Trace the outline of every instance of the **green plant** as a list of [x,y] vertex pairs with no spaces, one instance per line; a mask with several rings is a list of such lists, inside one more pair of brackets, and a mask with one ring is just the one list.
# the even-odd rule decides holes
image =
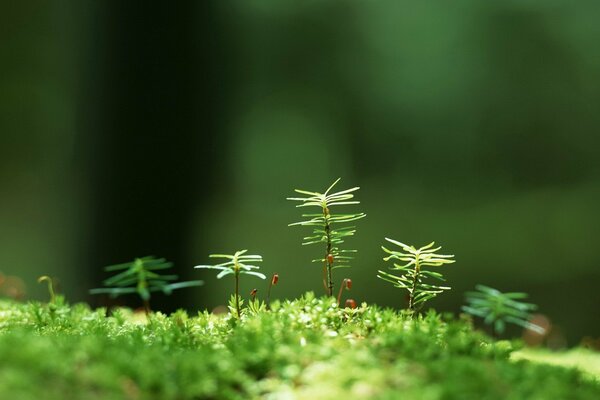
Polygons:
[[269,310],[270,310],[270,298],[272,286],[278,285],[277,284],[279,280],[279,275],[277,274],[273,274],[268,286],[266,301],[266,309]]
[[301,202],[297,207],[318,207],[322,212],[311,214],[301,214],[306,220],[289,224],[288,226],[309,226],[314,228],[311,236],[304,237],[302,245],[319,244],[324,245],[324,257],[312,261],[323,263],[324,283],[328,295],[333,296],[333,282],[332,271],[338,268],[349,267],[348,262],[352,257],[347,253],[355,253],[357,250],[343,250],[338,247],[346,238],[353,235],[356,231],[355,226],[345,225],[348,223],[366,217],[365,213],[355,213],[339,214],[331,212],[331,208],[335,206],[352,205],[359,204],[359,201],[353,200],[354,196],[353,192],[357,191],[359,187],[352,188],[333,193],[329,193],[341,178],[339,178],[323,193],[313,192],[297,189],[295,191],[307,197],[292,197],[286,199]]
[[218,258],[225,259],[228,261],[213,265],[201,265],[195,266],[195,268],[202,269],[211,269],[220,271],[216,279],[220,279],[228,275],[234,275],[235,281],[235,289],[234,300],[236,313],[239,319],[241,316],[241,305],[239,293],[239,278],[242,274],[255,276],[262,279],[266,279],[265,275],[254,270],[259,270],[259,266],[248,264],[249,263],[263,262],[261,255],[252,255],[244,254],[249,250],[243,250],[237,251],[232,255],[224,254],[213,254],[209,255],[209,258]]
[[403,261],[403,264],[393,263],[392,271],[399,271],[401,275],[396,275],[379,270],[378,278],[392,283],[394,286],[408,291],[408,309],[412,312],[417,312],[423,307],[424,303],[446,290],[451,288],[423,282],[426,278],[430,278],[441,281],[445,281],[441,273],[427,270],[423,267],[436,267],[448,264],[454,263],[453,256],[434,253],[442,248],[441,247],[433,248],[434,242],[418,249],[413,246],[412,247],[392,239],[384,238],[389,242],[401,247],[402,251],[390,250],[383,246],[381,247],[390,256],[384,257],[384,261],[395,260]]
[[352,280],[348,278],[344,278],[340,287],[337,298],[337,303],[338,307],[340,306],[341,302],[342,293],[344,288],[349,291],[351,290],[352,286]]
[[55,304],[56,302],[56,298],[57,298],[54,287],[54,282],[52,278],[46,275],[43,275],[38,278],[37,282],[39,283],[46,282],[47,284],[48,290],[50,297],[50,304]]
[[463,311],[471,315],[478,317],[483,318],[485,324],[492,326],[494,334],[498,335],[503,333],[508,322],[536,332],[542,335],[545,331],[543,328],[530,322],[531,317],[530,312],[537,309],[537,305],[518,301],[528,297],[528,293],[518,292],[503,293],[495,289],[484,285],[478,284],[476,287],[477,291],[466,292],[465,297],[468,304],[462,307]]
[[162,292],[168,295],[174,290],[189,287],[195,287],[203,285],[203,281],[198,280],[181,282],[172,282],[178,279],[178,275],[162,275],[154,271],[169,269],[174,265],[170,262],[168,262],[163,258],[156,258],[152,256],[137,258],[134,261],[105,267],[104,270],[108,272],[118,271],[122,271],[103,281],[106,288],[98,288],[89,290],[91,294],[109,294],[112,298],[125,294],[137,293],[143,301],[146,314],[150,313],[150,304],[151,292]]

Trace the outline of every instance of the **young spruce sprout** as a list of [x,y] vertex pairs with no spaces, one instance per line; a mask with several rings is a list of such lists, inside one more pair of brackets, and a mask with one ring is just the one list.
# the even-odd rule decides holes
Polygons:
[[225,276],[233,274],[235,279],[235,310],[239,319],[241,316],[241,311],[239,291],[239,276],[242,274],[255,276],[261,279],[267,279],[264,274],[254,271],[259,269],[259,266],[248,264],[251,263],[263,262],[261,255],[251,255],[245,254],[248,250],[241,250],[232,255],[224,254],[213,254],[209,255],[209,258],[218,258],[225,259],[228,261],[213,265],[201,265],[195,266],[195,268],[204,269],[212,269],[220,271],[216,279],[220,279]]
[[169,283],[178,280],[178,275],[161,275],[154,271],[169,269],[174,265],[170,262],[168,262],[163,258],[156,258],[152,256],[145,256],[147,257],[137,258],[134,261],[105,267],[104,270],[109,272],[118,271],[122,271],[103,281],[106,288],[99,288],[90,290],[90,294],[109,294],[112,298],[124,294],[137,293],[143,301],[146,315],[150,314],[150,293],[160,291],[168,295],[174,290],[189,287],[201,286],[204,282],[199,280],[171,283]]
[[348,278],[345,278],[340,286],[339,293],[338,291],[337,303],[338,307],[340,306],[341,302],[341,300],[342,292],[344,288],[349,291],[351,290],[352,286],[352,280]]
[[320,213],[301,214],[305,220],[287,225],[292,226],[296,225],[313,227],[313,231],[311,236],[304,237],[302,245],[321,244],[324,248],[323,258],[313,260],[313,262],[323,263],[324,283],[328,296],[333,296],[333,282],[332,271],[338,268],[349,267],[348,262],[352,257],[347,253],[355,253],[357,250],[343,250],[339,248],[346,237],[353,236],[356,231],[355,227],[347,224],[365,217],[365,213],[333,213],[330,208],[339,206],[360,204],[359,201],[351,200],[354,196],[353,192],[357,191],[359,187],[352,188],[333,193],[329,193],[341,178],[339,178],[323,193],[295,189],[296,192],[304,195],[307,197],[292,197],[287,200],[302,202],[295,207],[316,207],[320,208]]
[[541,327],[530,322],[531,316],[529,312],[538,309],[535,304],[528,303],[517,301],[529,297],[526,293],[519,292],[503,293],[493,288],[482,285],[476,285],[477,291],[466,292],[465,297],[468,305],[462,307],[463,311],[474,316],[483,318],[485,324],[493,326],[494,335],[497,336],[504,332],[506,323],[512,323],[540,334],[544,334],[545,330]]
[[442,248],[441,247],[433,248],[434,242],[418,249],[413,246],[409,246],[389,238],[384,238],[389,242],[401,247],[402,251],[394,250],[390,250],[383,246],[381,247],[390,256],[384,257],[384,261],[395,260],[400,260],[402,264],[394,263],[390,269],[394,271],[399,271],[401,275],[396,275],[379,270],[377,276],[381,279],[392,283],[394,286],[408,291],[408,309],[412,312],[417,312],[423,307],[424,303],[445,290],[449,290],[451,288],[423,282],[427,277],[441,281],[445,281],[441,273],[425,270],[424,267],[436,267],[455,262],[452,255],[444,255],[434,253]]

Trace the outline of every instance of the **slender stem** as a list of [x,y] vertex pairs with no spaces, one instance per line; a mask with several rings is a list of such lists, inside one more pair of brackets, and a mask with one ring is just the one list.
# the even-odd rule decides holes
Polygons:
[[145,315],[148,316],[149,316],[151,310],[149,300],[144,300],[143,303],[144,303],[144,307]]
[[55,300],[54,283],[51,277],[47,276],[40,276],[42,277],[38,278],[38,282],[39,282],[47,281],[48,290],[50,295],[50,303],[53,304],[55,303]]
[[332,248],[331,235],[330,216],[328,208],[325,206],[323,209],[325,224],[324,228],[326,236],[326,252],[325,256],[327,271],[327,294],[332,297],[333,293],[333,289],[334,285],[333,283],[332,274],[333,260],[329,256],[331,253]]
[[269,310],[270,310],[270,300],[271,288],[273,283],[273,279],[271,279],[269,283],[268,288],[266,300],[266,309]]
[[346,285],[347,279],[348,278],[344,278],[340,287],[337,298],[337,303],[338,307],[340,306],[341,298],[344,286]]
[[415,262],[415,268],[413,277],[413,281],[412,288],[409,294],[409,309],[414,312],[415,311],[414,304],[415,293],[420,273],[420,265],[418,255]]
[[241,314],[239,300],[239,271],[236,270],[235,275],[235,296],[236,308],[238,319],[242,318],[241,317]]

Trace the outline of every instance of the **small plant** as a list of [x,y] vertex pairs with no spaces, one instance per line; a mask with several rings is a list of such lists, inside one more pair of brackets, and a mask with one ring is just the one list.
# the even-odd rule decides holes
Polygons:
[[313,227],[313,231],[311,236],[304,237],[302,245],[319,244],[324,246],[324,257],[312,261],[323,263],[324,283],[328,295],[333,296],[333,282],[332,271],[338,268],[349,267],[348,262],[352,257],[347,253],[355,253],[357,250],[343,250],[338,247],[343,243],[345,238],[353,236],[356,231],[355,227],[347,224],[365,217],[365,213],[354,213],[338,214],[330,212],[332,207],[336,206],[360,204],[359,201],[351,200],[354,196],[353,192],[357,191],[359,186],[334,193],[329,193],[341,178],[338,178],[324,193],[312,192],[298,189],[294,191],[307,196],[298,198],[294,197],[286,199],[301,202],[297,207],[319,207],[322,212],[311,214],[301,214],[307,220],[289,224],[288,226],[300,225]]
[[261,255],[251,255],[245,254],[248,250],[241,250],[232,255],[224,254],[213,254],[209,255],[209,258],[217,258],[226,259],[227,261],[219,264],[211,265],[201,265],[195,266],[195,268],[202,269],[212,269],[220,271],[216,279],[220,279],[225,276],[233,274],[235,279],[234,307],[238,318],[241,318],[241,303],[239,293],[239,278],[241,274],[250,275],[258,277],[261,279],[266,279],[265,275],[254,270],[259,270],[259,266],[248,264],[249,263],[263,262]]
[[349,291],[351,290],[352,286],[352,280],[348,278],[345,278],[340,286],[339,293],[338,291],[337,303],[338,307],[340,306],[341,302],[342,293],[344,288]]
[[413,246],[409,246],[392,239],[384,238],[389,242],[402,248],[402,251],[390,250],[383,246],[381,247],[390,256],[384,257],[384,261],[395,260],[401,261],[405,264],[400,264],[394,263],[390,269],[394,271],[400,271],[401,275],[395,275],[379,270],[378,278],[392,283],[394,286],[408,291],[408,309],[412,312],[418,312],[423,306],[425,302],[433,298],[445,290],[449,290],[451,288],[423,282],[427,277],[441,281],[445,281],[441,273],[422,269],[425,267],[436,267],[448,264],[454,263],[453,255],[444,255],[434,253],[442,248],[441,247],[433,248],[434,242],[418,249]]
[[[256,315],[267,310],[268,310],[267,304],[265,302],[261,301],[256,297],[258,290],[254,288],[250,293],[250,300],[248,303],[246,310],[250,315]],[[231,304],[230,307],[231,309]]]
[[528,303],[517,301],[529,297],[526,293],[519,292],[503,293],[493,288],[479,284],[475,286],[477,290],[465,293],[465,297],[468,305],[462,307],[463,311],[471,315],[485,319],[484,323],[493,327],[494,336],[497,336],[503,333],[508,322],[536,332],[543,335],[546,331],[541,327],[530,322],[531,316],[529,312],[538,309],[535,304]]
[[112,298],[125,294],[137,293],[143,301],[145,313],[148,315],[150,311],[150,304],[151,292],[162,292],[168,295],[174,290],[189,287],[195,287],[203,285],[204,282],[199,280],[180,282],[172,282],[178,279],[178,275],[161,275],[154,271],[169,269],[174,265],[170,262],[168,262],[163,258],[156,258],[152,256],[145,256],[147,257],[137,258],[134,261],[105,267],[104,270],[108,272],[118,271],[122,271],[103,281],[106,288],[98,288],[89,290],[91,294],[109,294]]
[[54,282],[52,278],[48,276],[44,275],[45,276],[40,276],[37,281],[38,283],[47,282],[48,291],[50,296],[50,304],[54,305],[56,302],[57,297],[55,291],[54,286]]
[[266,302],[266,309],[269,310],[270,310],[270,298],[272,286],[278,285],[277,284],[279,280],[279,276],[278,274],[274,274],[271,279],[269,283],[268,288]]

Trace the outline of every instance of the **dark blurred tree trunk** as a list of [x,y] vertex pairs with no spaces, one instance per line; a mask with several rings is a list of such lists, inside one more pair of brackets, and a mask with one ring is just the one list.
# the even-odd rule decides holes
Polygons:
[[[85,129],[94,133],[88,144],[91,175],[90,182],[93,217],[88,260],[96,286],[107,276],[100,268],[104,265],[130,260],[137,256],[152,255],[164,257],[176,263],[176,273],[189,277],[190,261],[186,259],[193,213],[208,197],[198,195],[201,191],[210,191],[216,180],[214,147],[218,102],[212,101],[216,96],[216,69],[211,52],[215,48],[211,10],[212,2],[176,2],[160,7],[149,7],[146,3],[114,1],[100,5],[95,20],[95,43],[91,52],[89,80],[90,92],[82,96],[90,103],[84,107],[91,113],[87,118]],[[154,308],[167,311],[185,305],[182,300],[199,294],[189,289],[153,301]],[[124,299],[132,306],[140,306],[139,298]]]

